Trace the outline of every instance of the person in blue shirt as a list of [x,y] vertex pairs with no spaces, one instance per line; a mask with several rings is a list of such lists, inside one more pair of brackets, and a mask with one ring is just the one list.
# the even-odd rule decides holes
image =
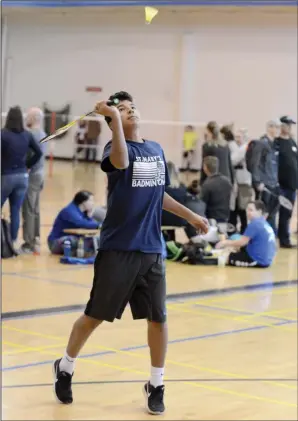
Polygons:
[[113,322],[116,318],[120,319],[128,302],[134,319],[148,319],[148,341],[151,359],[151,380],[145,384],[143,391],[148,412],[152,414],[161,414],[165,411],[163,376],[167,344],[165,267],[162,255],[163,249],[162,245],[161,226],[162,208],[183,218],[204,234],[208,231],[208,222],[171,198],[165,191],[165,186],[169,183],[165,157],[162,148],[158,143],[143,139],[140,133],[140,115],[129,93],[121,91],[111,96],[108,101],[101,101],[96,105],[95,112],[104,116],[112,132],[112,140],[105,145],[101,165],[102,170],[108,174],[108,193],[107,214],[102,226],[99,251],[94,264],[94,278],[90,299],[84,313],[74,324],[65,355],[54,362],[54,388],[57,399],[65,405],[73,402],[71,383],[74,370],[75,359],[92,332],[104,321]]
[[216,246],[216,248],[240,248],[240,250],[236,252],[232,252],[229,256],[228,264],[232,266],[243,267],[255,267],[264,268],[269,267],[272,263],[276,253],[276,244],[274,231],[265,218],[266,210],[265,204],[262,201],[259,200],[249,203],[246,210],[249,223],[243,235],[238,239],[233,240],[231,239],[221,241]]
[[74,235],[66,235],[64,231],[66,229],[95,229],[99,228],[99,223],[91,217],[94,205],[94,197],[91,192],[83,190],[76,193],[71,203],[61,210],[55,219],[53,227],[48,237],[48,245],[52,254],[63,254],[63,245],[66,240],[70,240],[72,250],[76,250],[77,248],[79,237]]
[[[42,150],[29,131],[25,130],[24,125],[22,112],[20,107],[16,106],[11,108],[8,112],[5,126],[1,131],[1,209],[7,200],[9,200],[11,229],[11,238],[14,243],[17,239],[20,222],[20,212],[28,187],[28,182],[29,176],[28,171],[39,161],[42,156]],[[29,157],[30,150],[32,152]]]

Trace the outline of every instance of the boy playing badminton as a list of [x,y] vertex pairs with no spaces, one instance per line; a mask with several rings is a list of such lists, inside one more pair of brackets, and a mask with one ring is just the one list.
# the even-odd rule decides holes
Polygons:
[[119,92],[109,98],[116,106],[109,106],[104,100],[96,105],[95,112],[104,116],[112,132],[112,139],[106,146],[103,153],[101,168],[108,176],[108,197],[107,214],[102,226],[99,251],[95,260],[93,285],[89,301],[84,314],[74,324],[64,358],[54,361],[55,385],[55,393],[60,403],[69,404],[73,401],[71,383],[75,361],[81,349],[93,331],[104,321],[113,322],[115,318],[120,319],[128,302],[134,319],[148,319],[148,341],[151,359],[151,379],[144,387],[147,408],[150,414],[162,414],[165,409],[163,400],[164,392],[163,378],[167,343],[165,270],[162,258],[161,223],[162,208],[185,219],[198,230],[203,233],[207,233],[208,229],[207,221],[178,203],[165,193],[165,186],[168,182],[167,168],[162,148],[155,142],[144,140],[140,134],[140,115],[133,102],[132,96],[125,92]]

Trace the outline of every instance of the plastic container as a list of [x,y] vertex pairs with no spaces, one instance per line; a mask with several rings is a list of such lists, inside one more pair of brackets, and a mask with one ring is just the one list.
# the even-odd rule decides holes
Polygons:
[[71,241],[69,240],[65,240],[63,244],[63,249],[65,258],[66,257],[71,257]]
[[85,254],[84,245],[84,241],[83,237],[81,237],[78,242],[77,251],[77,257],[79,258],[83,258]]

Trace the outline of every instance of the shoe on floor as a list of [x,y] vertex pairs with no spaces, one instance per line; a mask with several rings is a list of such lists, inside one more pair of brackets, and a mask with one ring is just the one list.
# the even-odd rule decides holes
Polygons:
[[71,404],[73,401],[72,389],[71,387],[72,377],[73,376],[68,373],[60,370],[59,366],[61,359],[55,361],[53,365],[54,383],[54,392],[57,399],[60,403],[65,404]]
[[293,244],[290,243],[286,244],[280,244],[280,248],[291,249],[295,249],[297,248],[297,244]]
[[164,413],[165,409],[164,400],[164,392],[165,388],[164,385],[156,387],[153,387],[149,382],[144,385],[143,391],[145,399],[145,402],[146,408],[149,414],[155,415],[159,415]]

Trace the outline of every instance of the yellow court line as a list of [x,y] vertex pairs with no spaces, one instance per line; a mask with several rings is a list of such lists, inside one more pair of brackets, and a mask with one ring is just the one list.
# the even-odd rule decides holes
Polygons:
[[[220,294],[220,296],[216,298],[209,298],[203,297],[201,298],[203,302],[203,303],[208,302],[216,302],[229,301],[233,301],[240,297],[248,297],[260,295],[260,293],[263,293],[269,290],[267,289],[260,290],[251,292],[239,292],[231,293],[231,295],[226,296],[222,296],[222,294]],[[297,291],[297,287],[291,287],[287,288],[284,288],[280,290],[274,290],[274,295],[282,295],[286,293],[291,292]]]
[[293,332],[297,333],[297,328],[295,329],[288,328],[282,325],[276,325],[265,322],[251,322],[251,320],[249,320],[245,319],[245,316],[237,317],[231,317],[229,316],[210,313],[198,310],[188,310],[184,308],[188,306],[184,304],[172,304],[167,306],[168,309],[176,311],[180,311],[184,313],[188,313],[193,314],[206,316],[211,318],[237,321],[250,324],[253,326],[265,326],[283,330],[286,331]]
[[22,345],[20,345],[10,342],[6,341],[2,341],[3,344],[13,347],[19,347],[23,348],[18,350],[19,351],[6,351],[2,352],[2,355],[11,356],[12,356],[29,352],[33,352],[40,351],[53,348],[65,347],[65,343],[52,345],[45,346],[39,347],[26,347],[24,350]]
[[[244,397],[250,399],[262,401],[267,403],[273,403],[289,407],[296,407],[297,405],[291,403],[273,399],[267,398],[261,396],[257,396],[244,393],[235,392],[228,389],[224,389],[222,388],[203,385],[198,382],[194,382],[182,381],[181,383],[189,385],[193,387],[201,388],[205,389],[219,392],[236,396]],[[102,366],[115,369],[115,370],[129,372],[136,374],[145,375],[149,375],[146,372],[128,368],[126,367],[113,365],[91,360],[80,358],[80,362],[81,361],[85,363],[94,365],[98,366]],[[46,351],[37,352],[43,355],[47,355],[60,356],[60,354]]]
[[[206,367],[202,367],[190,364],[183,363],[173,360],[168,360],[167,358],[167,363],[171,363],[170,364],[188,368],[195,369],[207,372],[214,374],[218,374],[229,377],[234,378],[248,378],[250,377],[239,375],[240,374],[230,373],[225,371],[213,369]],[[96,345],[90,345],[90,348],[95,349],[99,349],[107,351],[111,351],[119,354],[123,354],[135,357],[137,356],[141,358],[148,358],[137,352],[133,351],[125,351],[114,348]],[[35,336],[39,336],[47,338],[55,338],[61,340],[65,338],[61,337],[56,337],[44,334],[39,334],[38,332],[34,332],[18,329],[21,333],[34,334]],[[271,382],[263,382],[265,383],[269,383],[286,388],[292,389],[296,390],[296,387],[279,382],[269,381]],[[22,344],[17,346],[23,346]],[[88,343],[87,346],[89,348]],[[17,328],[12,328],[15,329]]]
[[[228,310],[237,312],[246,311],[246,310],[241,309],[228,306],[226,306],[216,305],[217,308],[212,307],[212,305],[209,306],[207,303],[207,305],[203,304],[197,301],[195,302],[188,303],[191,305],[198,304],[198,305],[202,305],[209,308],[214,311],[222,309],[223,310]],[[289,309],[284,309],[275,311],[263,312],[254,313],[253,315],[247,315],[245,316],[250,317],[254,316],[255,317],[260,316],[260,317],[268,315],[269,316],[274,316],[279,313],[279,314],[284,312],[293,311],[297,310],[297,308],[293,308]],[[286,317],[285,321],[296,321],[296,319],[294,318]]]

